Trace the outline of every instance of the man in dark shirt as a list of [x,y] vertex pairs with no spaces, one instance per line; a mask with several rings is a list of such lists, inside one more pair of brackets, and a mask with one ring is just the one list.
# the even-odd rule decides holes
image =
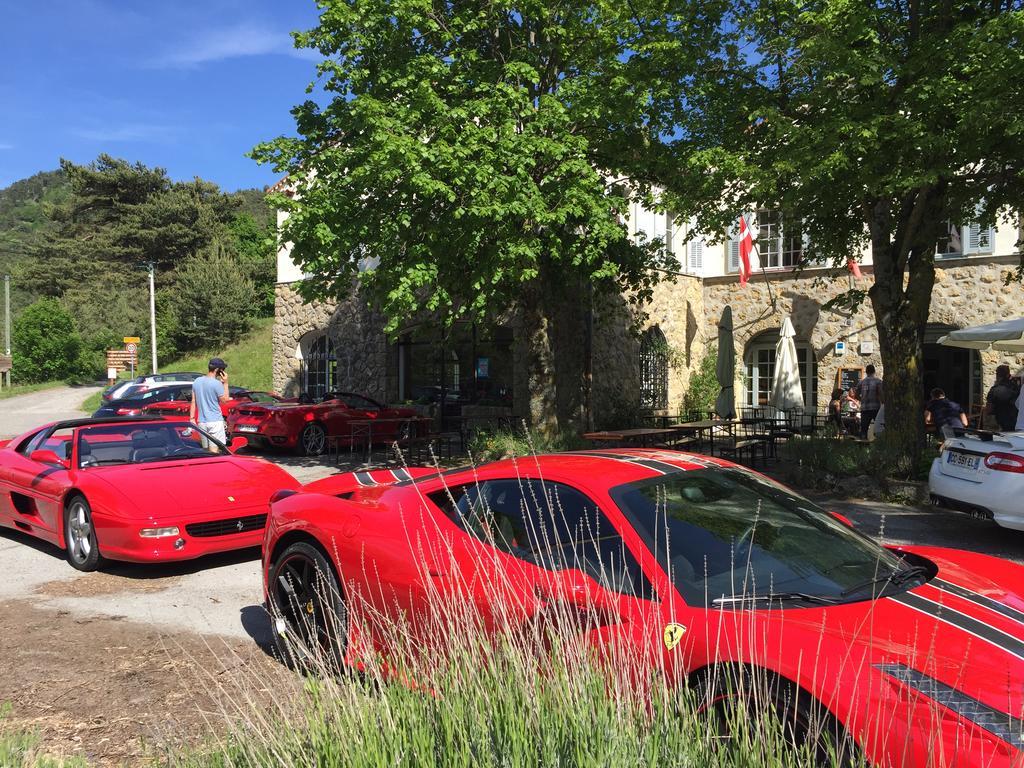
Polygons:
[[964,428],[968,426],[968,420],[960,405],[946,398],[945,394],[942,389],[937,388],[932,390],[931,394],[932,400],[925,406],[925,425],[934,425],[939,434],[945,434],[944,428]]
[[993,415],[1001,430],[1006,431],[1011,431],[1015,429],[1018,413],[1016,402],[1020,393],[1019,388],[1013,384],[1010,375],[1010,369],[1008,365],[999,365],[996,370],[996,383],[989,391],[986,398],[985,414]]

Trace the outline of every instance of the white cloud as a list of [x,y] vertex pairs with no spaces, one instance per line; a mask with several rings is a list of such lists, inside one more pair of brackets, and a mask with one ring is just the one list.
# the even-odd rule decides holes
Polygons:
[[100,142],[145,142],[160,143],[172,140],[177,133],[177,129],[166,125],[142,123],[124,123],[119,125],[73,129],[72,133],[82,139]]
[[198,67],[203,64],[237,58],[266,55],[284,55],[309,59],[310,51],[295,49],[289,33],[250,23],[243,23],[236,26],[214,30],[206,30],[188,40],[184,41],[152,62],[152,67],[186,69]]

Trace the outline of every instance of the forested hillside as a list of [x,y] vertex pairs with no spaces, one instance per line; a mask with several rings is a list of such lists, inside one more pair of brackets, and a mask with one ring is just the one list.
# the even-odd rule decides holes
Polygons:
[[[0,274],[11,274],[15,381],[28,382],[45,376],[98,378],[103,372],[103,350],[120,346],[123,335],[142,336],[141,361],[149,361],[149,338],[147,264],[156,266],[158,352],[163,363],[194,350],[230,343],[246,332],[254,318],[273,314],[274,219],[259,189],[227,193],[201,178],[175,183],[163,170],[102,155],[86,166],[63,161],[59,170],[40,173],[0,190]],[[28,340],[66,332],[71,336],[59,345],[61,360],[41,360],[38,345]]]

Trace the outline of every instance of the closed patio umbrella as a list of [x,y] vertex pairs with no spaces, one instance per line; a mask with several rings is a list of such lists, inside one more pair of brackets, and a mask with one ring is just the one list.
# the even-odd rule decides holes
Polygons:
[[1024,352],[1024,317],[952,331],[939,339],[938,343],[943,345],[957,347],[980,350],[990,349],[1011,352]]
[[727,419],[734,418],[736,414],[735,407],[734,385],[735,373],[735,356],[732,313],[731,306],[725,305],[718,327],[718,349],[716,375],[720,390],[715,402],[715,411],[720,418]]
[[796,333],[788,315],[783,321],[780,331],[780,336],[776,349],[776,356],[770,404],[780,411],[789,411],[803,407],[804,401],[794,338]]

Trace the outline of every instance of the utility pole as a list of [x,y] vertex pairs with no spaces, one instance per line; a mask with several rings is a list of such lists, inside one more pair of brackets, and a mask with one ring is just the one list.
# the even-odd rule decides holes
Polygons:
[[[11,324],[10,301],[10,275],[4,275],[4,288],[5,308],[4,313],[5,317],[4,326],[4,354],[7,358],[11,356]],[[6,374],[7,381],[7,385],[11,387],[11,373],[9,369]],[[3,383],[4,373],[0,370],[0,387]]]
[[151,261],[148,266],[150,301],[151,346],[152,354],[152,374],[158,373],[157,362],[157,344],[156,329],[155,306],[155,279],[155,266]]

